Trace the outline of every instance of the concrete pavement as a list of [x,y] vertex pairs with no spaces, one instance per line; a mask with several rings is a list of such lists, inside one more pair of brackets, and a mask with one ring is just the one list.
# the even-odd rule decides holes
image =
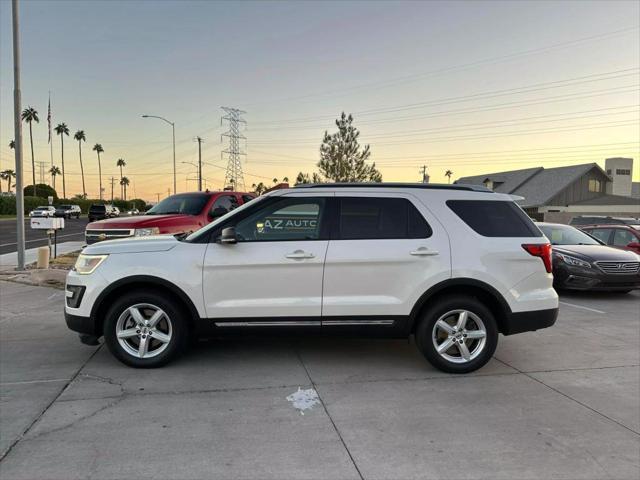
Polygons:
[[[72,241],[68,242],[59,243],[56,249],[57,255],[60,255],[81,250],[85,243],[84,241]],[[17,264],[17,252],[0,254],[0,271],[5,270],[11,270],[16,268]],[[37,261],[37,252],[39,247],[35,248],[28,248],[25,252],[25,264],[33,263]]]
[[[450,376],[434,370],[420,356],[412,342],[325,338],[279,339],[243,339],[201,342],[179,361],[159,370],[132,370],[116,362],[103,347],[84,347],[63,324],[62,291],[0,282],[0,391],[2,398],[0,413],[0,475],[3,479],[148,478],[336,479],[443,478],[639,478],[640,469],[640,294],[566,296],[557,325],[539,332],[501,338],[495,359],[472,376]],[[322,403],[301,414],[285,398],[299,388],[316,388]]]

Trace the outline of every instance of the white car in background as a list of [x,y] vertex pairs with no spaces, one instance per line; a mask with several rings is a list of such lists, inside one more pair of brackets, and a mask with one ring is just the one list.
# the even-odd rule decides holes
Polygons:
[[52,206],[39,206],[30,212],[29,215],[30,218],[47,218],[55,216],[56,208]]

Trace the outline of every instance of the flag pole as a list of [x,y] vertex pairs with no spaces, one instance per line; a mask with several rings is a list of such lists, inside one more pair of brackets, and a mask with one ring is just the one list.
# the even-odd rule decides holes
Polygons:
[[48,107],[48,114],[47,118],[48,122],[48,142],[50,145],[50,155],[51,165],[49,166],[53,167],[53,151],[52,136],[51,121],[52,117],[51,112],[51,97],[50,92],[49,90]]

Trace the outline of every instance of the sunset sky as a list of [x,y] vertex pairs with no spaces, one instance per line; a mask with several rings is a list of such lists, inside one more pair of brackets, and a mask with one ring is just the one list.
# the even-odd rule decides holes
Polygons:
[[[80,1],[21,1],[23,107],[31,105],[39,111],[40,123],[34,125],[35,160],[51,163],[47,135],[47,94],[51,91],[53,123],[66,122],[72,135],[64,140],[68,196],[81,192],[78,146],[71,137],[78,128],[87,132],[83,152],[89,198],[98,198],[97,158],[91,148],[96,142],[103,145],[103,184],[119,173],[115,160],[125,158],[130,195],[152,200],[172,186],[171,128],[160,121],[141,118],[141,114],[161,115],[176,123],[178,191],[196,190],[195,167],[181,163],[197,161],[196,135],[203,136],[204,177],[210,188],[221,189],[227,160],[221,159],[221,105],[247,110],[245,186],[314,171],[323,131],[334,131],[334,120],[343,111],[353,114],[363,142],[368,144],[385,181],[419,181],[421,165],[426,165],[432,182],[446,182],[445,171],[451,169],[454,177],[536,166],[550,167],[591,162],[603,163],[607,156],[633,156],[635,181],[640,180],[640,2],[330,2]],[[14,167],[13,153],[7,146],[13,135],[11,28],[10,1],[1,0],[0,11],[0,170]],[[31,177],[28,126],[24,127],[26,185]],[[60,166],[60,140],[53,138],[54,164]]]

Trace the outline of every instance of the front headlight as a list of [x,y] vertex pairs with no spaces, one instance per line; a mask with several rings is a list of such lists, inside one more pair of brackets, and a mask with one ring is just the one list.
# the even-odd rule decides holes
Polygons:
[[583,260],[564,254],[556,253],[562,260],[563,261],[569,265],[574,266],[585,268],[591,268],[591,264]]
[[159,234],[159,228],[157,227],[150,227],[152,228],[147,228],[135,229],[135,236],[146,236],[155,235]]
[[80,254],[75,264],[74,269],[77,273],[81,274],[86,275],[93,273],[98,267],[109,255],[96,255]]

